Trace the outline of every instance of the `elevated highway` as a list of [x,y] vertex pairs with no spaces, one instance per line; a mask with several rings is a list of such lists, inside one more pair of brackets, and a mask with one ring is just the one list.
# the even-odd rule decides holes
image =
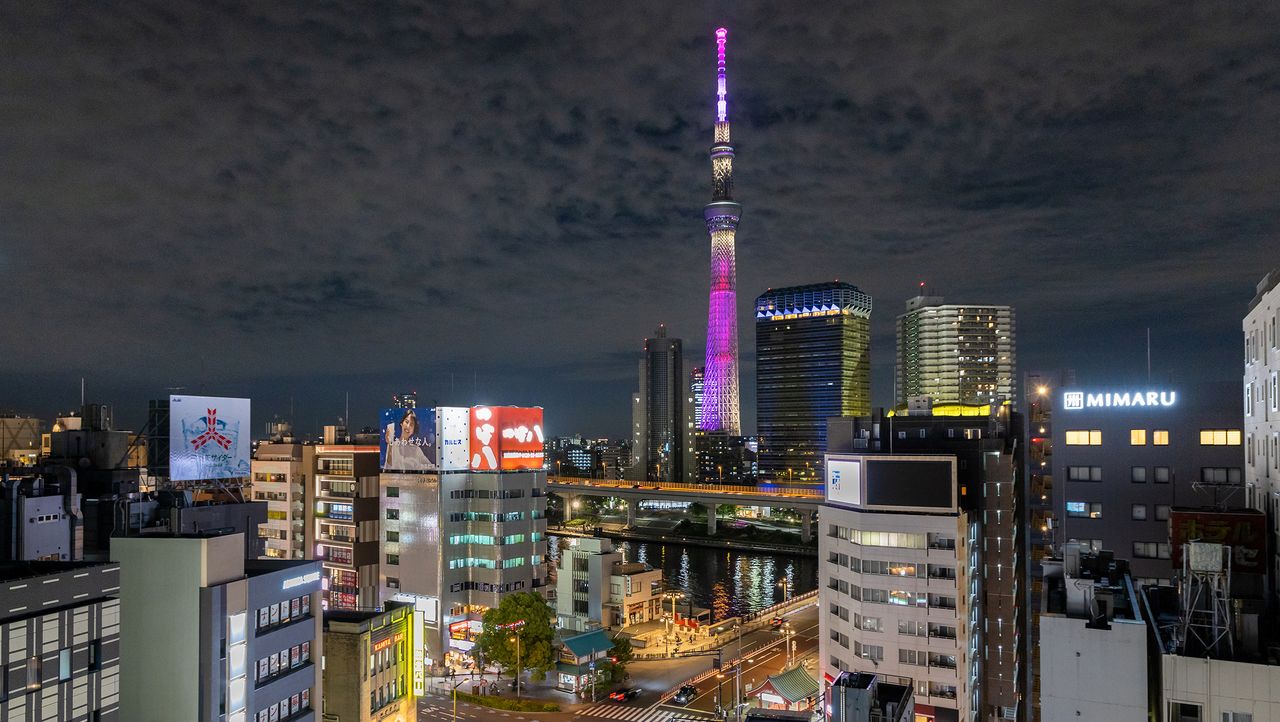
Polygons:
[[637,510],[641,501],[658,500],[701,503],[709,508],[707,526],[709,535],[716,532],[717,522],[714,512],[715,505],[725,504],[793,509],[799,511],[802,520],[801,537],[806,544],[812,539],[814,514],[823,501],[823,489],[819,486],[774,485],[742,486],[730,485],[619,481],[549,475],[547,489],[565,500],[566,515],[571,514],[573,499],[579,495],[618,498],[627,501],[627,527],[635,526]]

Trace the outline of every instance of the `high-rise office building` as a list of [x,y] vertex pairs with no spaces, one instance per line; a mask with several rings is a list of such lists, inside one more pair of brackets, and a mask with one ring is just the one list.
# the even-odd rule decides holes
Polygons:
[[735,153],[730,141],[730,126],[727,111],[726,55],[727,29],[721,27],[715,31],[717,50],[717,97],[713,144],[710,150],[713,175],[712,200],[704,209],[704,217],[711,240],[711,268],[705,372],[705,392],[701,430],[722,431],[732,435],[740,434],[738,338],[736,303],[736,259],[735,236],[742,209],[740,204],[733,201],[732,166]]
[[1024,590],[1024,601],[1029,609],[1026,640],[1023,649],[1027,663],[1022,666],[1026,679],[1023,685],[1029,690],[1027,722],[1039,722],[1041,718],[1039,618],[1043,593],[1043,572],[1041,561],[1054,554],[1054,531],[1060,522],[1055,515],[1055,484],[1053,464],[1053,426],[1055,414],[1054,401],[1064,389],[1075,385],[1074,372],[1054,372],[1028,371],[1024,377],[1023,389],[1026,423],[1024,444],[1026,465],[1023,485],[1027,511],[1026,543],[1028,582]]
[[0,562],[0,637],[3,641],[6,664],[4,668],[5,686],[0,702],[0,720],[21,721],[114,722],[139,718],[122,715],[120,701],[121,650],[120,639],[120,568],[119,564],[63,562]]
[[907,301],[907,310],[897,320],[896,405],[901,409],[914,396],[929,396],[935,404],[997,404],[1015,401],[1016,366],[1015,320],[1013,307],[981,304],[945,304],[943,297],[919,295]]
[[401,393],[393,394],[393,406],[396,408],[409,409],[416,408],[417,404],[417,391],[410,391]]
[[633,431],[636,446],[633,450],[636,461],[628,478],[645,481],[683,481],[685,472],[686,440],[685,420],[687,403],[681,339],[668,337],[666,328],[660,324],[653,337],[646,339],[639,365],[639,390],[633,398]]
[[811,481],[820,478],[828,418],[870,415],[870,317],[873,299],[850,283],[833,282],[769,290],[756,300],[757,392],[757,424],[759,435],[759,472],[762,480]]
[[317,722],[322,690],[321,563],[302,560],[244,560],[242,533],[112,538],[111,553],[119,568],[120,632],[120,719],[135,722],[169,722],[176,719],[197,722],[268,722],[274,720]]
[[[1267,512],[1272,525],[1273,539],[1280,530],[1280,327],[1280,267],[1267,274],[1258,285],[1243,322],[1245,358],[1243,385],[1244,389],[1245,478],[1247,502],[1250,506]],[[1271,563],[1273,578],[1280,579],[1280,549],[1274,549]]]
[[832,452],[826,455],[826,499],[820,513],[825,532],[819,539],[819,557],[825,560],[820,577],[820,675],[830,684],[843,672],[885,674],[914,681],[916,718],[947,722],[1023,718],[1020,645],[1025,626],[1025,606],[1021,593],[1025,571],[1021,546],[1022,519],[1021,490],[1015,482],[1021,466],[1020,417],[1003,407],[990,416],[916,416],[833,421]]
[[705,386],[705,378],[704,367],[699,366],[691,369],[689,383],[689,395],[692,405],[691,421],[694,429],[702,429],[703,406]]

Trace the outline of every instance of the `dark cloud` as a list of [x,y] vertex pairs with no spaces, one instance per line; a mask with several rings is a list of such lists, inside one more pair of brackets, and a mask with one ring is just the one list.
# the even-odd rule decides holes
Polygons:
[[1151,326],[1160,370],[1188,380],[1236,376],[1239,320],[1256,279],[1277,262],[1280,96],[1280,12],[1272,2],[1178,7],[1162,3],[905,4],[649,3],[242,3],[177,1],[122,5],[23,3],[1,7],[0,78],[0,280],[10,301],[0,362],[0,405],[38,412],[69,404],[75,377],[87,374],[113,402],[133,405],[173,384],[256,396],[260,412],[284,411],[291,396],[316,419],[333,415],[340,388],[368,415],[389,391],[408,386],[440,401],[507,400],[548,405],[560,431],[622,432],[638,343],[660,320],[684,338],[692,362],[703,345],[708,250],[700,212],[708,196],[714,26],[730,26],[729,76],[740,201],[739,282],[746,400],[753,398],[751,301],[764,288],[840,277],[874,294],[877,397],[887,399],[893,319],[921,279],[954,299],[1013,303],[1019,310],[1020,355],[1025,366],[1075,366],[1092,375],[1135,373]]

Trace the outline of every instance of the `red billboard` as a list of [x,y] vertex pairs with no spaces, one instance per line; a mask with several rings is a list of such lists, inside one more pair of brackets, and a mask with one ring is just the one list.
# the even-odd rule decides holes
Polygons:
[[538,408],[483,406],[472,408],[470,412],[470,435],[471,469],[478,471],[535,469],[544,467],[543,409]]
[[1181,510],[1175,509],[1170,513],[1170,540],[1172,545],[1171,554],[1175,570],[1180,569],[1182,562],[1182,545],[1190,541],[1199,541],[1227,545],[1232,548],[1232,571],[1237,572],[1262,573],[1266,572],[1266,515],[1256,510],[1217,511]]

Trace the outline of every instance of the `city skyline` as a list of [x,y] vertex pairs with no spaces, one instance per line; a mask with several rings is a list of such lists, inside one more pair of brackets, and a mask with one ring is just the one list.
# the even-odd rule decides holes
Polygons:
[[[737,172],[751,219],[738,238],[739,289],[750,298],[770,287],[846,279],[894,309],[924,280],[950,300],[1013,305],[1019,315],[1021,369],[1070,366],[1094,381],[1105,371],[1145,379],[1146,329],[1151,327],[1156,375],[1189,382],[1232,378],[1240,357],[1237,318],[1274,255],[1277,142],[1266,131],[1280,115],[1278,93],[1262,79],[1274,72],[1275,9],[1118,11],[1085,21],[1052,9],[961,8],[921,17],[888,5],[832,13],[818,6],[789,9],[786,19],[758,6],[701,10],[659,6],[631,16],[391,6],[378,18],[334,8],[300,25],[287,9],[141,5],[122,13],[94,7],[72,15],[30,4],[4,13],[23,72],[1,80],[10,172],[0,182],[0,277],[18,302],[0,372],[12,410],[44,416],[77,406],[80,377],[88,377],[88,400],[114,404],[119,427],[142,427],[147,399],[167,396],[167,387],[255,398],[255,426],[294,407],[300,432],[340,416],[350,391],[353,427],[371,425],[393,391],[417,387],[423,404],[504,401],[552,406],[550,433],[623,436],[639,341],[659,321],[686,340],[691,367],[704,344],[706,237],[695,222],[704,194],[709,91],[707,33],[724,24],[735,40],[735,138],[752,160]],[[872,324],[873,405],[889,404],[893,369],[892,314]],[[743,427],[754,429],[754,357],[741,353]],[[754,348],[750,304],[738,303],[739,348]],[[660,64],[642,50],[663,47]]]

